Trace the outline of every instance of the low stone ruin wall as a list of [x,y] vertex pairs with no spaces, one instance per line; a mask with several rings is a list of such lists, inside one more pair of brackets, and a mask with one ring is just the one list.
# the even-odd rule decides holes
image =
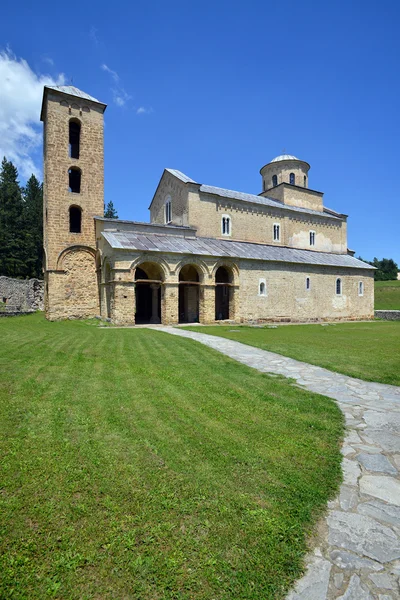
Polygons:
[[31,279],[23,280],[0,276],[0,312],[4,315],[27,313],[39,310],[44,310],[44,282],[37,279]]
[[384,320],[389,320],[391,321],[396,320],[400,320],[400,310],[376,310],[375,313],[375,317]]

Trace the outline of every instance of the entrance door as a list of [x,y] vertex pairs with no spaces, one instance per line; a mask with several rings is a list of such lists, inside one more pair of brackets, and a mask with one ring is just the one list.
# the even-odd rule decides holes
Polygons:
[[215,320],[224,320],[229,319],[229,285],[217,285],[215,289]]

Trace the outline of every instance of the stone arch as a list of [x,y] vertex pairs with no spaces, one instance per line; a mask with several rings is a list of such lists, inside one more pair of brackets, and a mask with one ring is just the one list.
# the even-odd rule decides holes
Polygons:
[[136,268],[145,263],[153,263],[158,265],[160,269],[162,276],[162,280],[165,282],[170,274],[170,268],[167,262],[163,258],[148,254],[143,254],[135,259],[130,265],[130,269],[133,280],[134,278]]
[[179,322],[186,323],[199,322],[200,316],[200,297],[203,302],[204,295],[200,293],[200,286],[204,277],[200,267],[193,261],[188,260],[180,267],[178,277],[179,281],[178,292],[178,316]]
[[232,281],[230,282],[236,286],[240,285],[239,284],[239,270],[238,266],[234,262],[227,259],[220,259],[214,264],[211,275],[213,280],[215,281],[216,272],[220,266],[227,268],[230,272],[232,276]]
[[74,246],[66,249],[59,255],[58,262],[58,267],[64,271],[58,287],[58,291],[62,300],[63,316],[73,318],[87,318],[94,317],[98,312],[99,307],[98,288],[98,283],[96,269],[96,252],[91,248],[83,246]]
[[204,261],[195,257],[184,257],[178,264],[175,269],[175,273],[179,279],[179,274],[182,268],[188,265],[192,265],[196,266],[199,272],[200,279],[200,283],[204,283],[210,275],[210,272],[208,267]]

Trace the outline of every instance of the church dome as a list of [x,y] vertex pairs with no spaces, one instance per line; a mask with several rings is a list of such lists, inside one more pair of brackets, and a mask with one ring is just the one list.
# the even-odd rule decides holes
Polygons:
[[276,157],[269,162],[273,163],[288,160],[301,160],[296,157],[292,155],[284,154],[283,154]]

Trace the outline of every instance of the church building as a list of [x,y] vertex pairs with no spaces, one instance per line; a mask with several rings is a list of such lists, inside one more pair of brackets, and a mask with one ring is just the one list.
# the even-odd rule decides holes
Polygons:
[[203,184],[175,169],[165,169],[150,204],[150,223],[104,218],[104,162],[103,137],[105,104],[72,86],[45,86],[41,115],[44,126],[44,243],[45,311],[48,319],[87,318],[99,315],[117,324],[245,322],[298,322],[371,319],[374,315],[374,268],[355,258],[347,246],[347,216],[324,206],[322,193],[309,187],[309,164],[291,155],[279,155],[261,168],[261,193],[254,195]]

